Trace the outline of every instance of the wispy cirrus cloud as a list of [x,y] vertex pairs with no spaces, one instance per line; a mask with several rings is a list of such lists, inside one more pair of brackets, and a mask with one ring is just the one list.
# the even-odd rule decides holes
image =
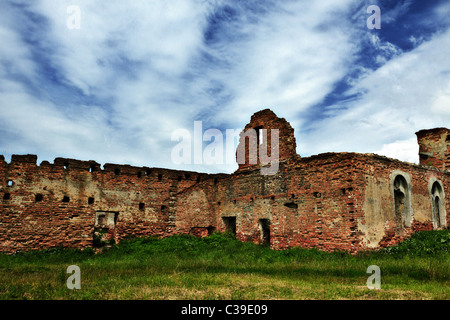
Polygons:
[[[37,1],[5,1],[1,3],[0,39],[9,45],[0,47],[0,152],[5,153],[37,153],[42,161],[59,156],[110,162],[178,168],[211,172],[235,170],[236,165],[177,165],[172,162],[170,150],[177,144],[170,138],[175,129],[185,128],[192,132],[194,120],[203,120],[203,128],[236,129],[244,127],[253,112],[269,107],[295,127],[299,154],[306,155],[331,151],[376,152],[414,162],[416,154],[412,130],[448,124],[449,81],[447,57],[450,46],[446,15],[450,7],[444,0],[432,4],[418,1],[363,3],[359,1],[206,1],[69,1],[41,0]],[[368,4],[379,4],[382,10],[382,30],[368,30],[366,26]],[[69,5],[79,5],[81,29],[69,30],[66,25]]]

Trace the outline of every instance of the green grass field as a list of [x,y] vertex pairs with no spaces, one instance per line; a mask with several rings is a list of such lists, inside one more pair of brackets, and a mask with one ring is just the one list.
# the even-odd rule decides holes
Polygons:
[[[342,252],[327,253],[312,249],[294,249],[277,251],[251,243],[243,243],[226,234],[215,234],[206,238],[197,238],[189,236],[174,236],[162,239],[151,238],[130,239],[96,254],[91,249],[81,250],[57,249],[11,255],[0,254],[0,299],[38,299],[42,300],[67,299],[122,299],[126,300],[151,299],[237,299],[241,300],[260,299],[450,299],[449,277],[450,273],[450,230],[417,233],[396,247],[353,256]],[[381,289],[368,289],[366,282],[370,274],[366,272],[369,265],[378,265],[381,271]],[[81,289],[67,289],[66,282],[71,275],[66,272],[69,265],[77,265],[81,272]]]

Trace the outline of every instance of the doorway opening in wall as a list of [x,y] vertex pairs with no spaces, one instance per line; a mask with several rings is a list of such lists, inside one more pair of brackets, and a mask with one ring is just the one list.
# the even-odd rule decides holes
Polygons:
[[259,219],[259,223],[261,238],[261,244],[265,246],[270,246],[270,220],[268,219]]
[[97,211],[95,215],[95,221],[93,235],[93,247],[99,248],[114,244],[116,241],[116,225],[118,214],[118,212],[113,212]]
[[227,233],[228,232],[232,233],[235,237],[236,233],[236,217],[234,216],[230,217],[222,217],[223,221],[225,225],[225,229]]

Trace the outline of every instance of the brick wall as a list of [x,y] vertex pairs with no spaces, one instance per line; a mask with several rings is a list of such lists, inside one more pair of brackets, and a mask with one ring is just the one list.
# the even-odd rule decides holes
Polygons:
[[[129,236],[187,234],[206,236],[217,230],[224,231],[232,229],[239,240],[271,245],[275,250],[291,247],[317,248],[328,251],[343,250],[353,252],[395,244],[417,230],[429,230],[448,225],[450,208],[447,195],[450,191],[450,172],[441,168],[442,161],[431,166],[427,164],[416,165],[371,154],[345,153],[329,153],[303,158],[295,153],[296,144],[292,128],[286,120],[278,118],[270,109],[255,113],[246,128],[278,129],[280,133],[278,170],[272,174],[261,174],[261,163],[242,163],[234,174],[211,174],[124,165],[106,164],[102,167],[97,162],[58,158],[52,164],[46,161],[38,165],[36,155],[13,155],[9,164],[0,155],[0,251],[12,252],[61,246],[81,248],[119,241]],[[446,138],[434,131],[418,134],[422,152],[441,152]],[[434,183],[438,183],[442,206],[437,210],[432,207]],[[441,226],[436,222],[435,211],[442,213]],[[396,176],[400,176],[405,185],[397,185]],[[259,147],[271,148],[263,143]]]

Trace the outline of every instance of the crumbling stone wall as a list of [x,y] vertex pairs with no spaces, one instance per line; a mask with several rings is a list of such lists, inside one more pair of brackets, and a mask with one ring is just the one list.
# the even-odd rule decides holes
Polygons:
[[433,129],[425,130],[421,130],[416,133],[418,141],[419,147],[419,156],[421,165],[429,166],[441,169],[450,169],[450,130],[446,128],[435,128]]
[[[182,190],[191,188],[196,184],[206,184],[212,175],[155,168],[142,168],[123,165],[105,164],[101,171],[99,164],[93,161],[80,161],[71,159],[57,158],[52,165],[46,161],[36,166],[37,155],[13,155],[10,163],[5,163],[3,156],[0,160],[1,201],[0,206],[0,250],[10,252],[57,247],[76,247],[81,248],[94,245],[95,232],[104,232],[103,240],[107,242],[117,242],[126,237],[148,235],[164,236],[176,233],[178,193]],[[114,214],[115,220],[113,224],[99,223],[98,214],[108,216],[108,212]]]
[[[283,249],[291,247],[317,248],[328,251],[343,250],[354,252],[395,244],[414,232],[449,226],[449,213],[450,171],[445,168],[448,155],[447,129],[429,130],[417,133],[421,152],[428,152],[433,160],[416,165],[372,154],[344,153],[327,153],[301,159],[295,152],[296,146],[293,129],[285,119],[278,118],[272,111],[267,109],[253,115],[241,137],[239,146],[247,155],[234,174],[211,174],[124,165],[106,164],[102,167],[97,162],[60,158],[55,159],[53,164],[45,161],[38,165],[36,155],[13,155],[9,164],[0,155],[0,251],[12,252],[61,246],[81,248],[109,244],[130,236],[188,234],[205,237],[215,231],[232,231],[238,239],[268,245],[275,249]],[[262,174],[261,168],[268,164],[252,161],[249,143],[245,143],[245,131],[249,129],[277,129],[279,133],[279,156],[277,160],[277,170],[268,174]],[[262,140],[246,141],[258,144],[257,148],[271,148],[269,135]]]

